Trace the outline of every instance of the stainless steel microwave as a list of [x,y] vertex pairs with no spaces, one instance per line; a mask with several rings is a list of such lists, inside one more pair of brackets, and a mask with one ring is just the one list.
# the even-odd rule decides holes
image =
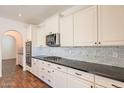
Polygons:
[[52,47],[59,47],[60,45],[60,33],[52,33],[54,34],[50,34],[46,36],[46,45]]

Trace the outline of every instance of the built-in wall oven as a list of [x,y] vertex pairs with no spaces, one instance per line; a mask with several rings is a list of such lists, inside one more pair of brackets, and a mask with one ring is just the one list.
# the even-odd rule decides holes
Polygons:
[[26,66],[27,64],[30,68],[31,67],[31,63],[32,51],[32,42],[31,41],[27,41],[25,44],[26,50]]

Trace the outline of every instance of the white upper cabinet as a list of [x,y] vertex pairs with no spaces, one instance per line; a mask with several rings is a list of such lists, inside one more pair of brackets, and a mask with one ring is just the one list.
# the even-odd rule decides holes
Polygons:
[[58,33],[59,31],[59,15],[57,14],[55,15],[54,15],[46,20],[45,23],[46,34],[54,33]]
[[74,46],[87,46],[96,45],[95,41],[96,43],[97,41],[97,7],[95,6],[91,6],[93,7],[90,7],[86,9],[84,9],[74,14]]
[[99,24],[98,22],[99,28],[99,40],[101,43],[101,45],[124,45],[124,6],[99,6],[98,10],[99,8],[98,14],[99,12]]
[[37,38],[38,26],[33,25],[29,28],[31,29],[31,34],[32,46],[35,47],[37,46]]
[[73,15],[68,15],[70,16],[65,16],[60,19],[60,34],[61,46],[73,46]]
[[45,25],[46,24],[41,24],[38,29],[37,34],[37,46],[40,47],[46,47],[46,39],[44,38],[46,38]]

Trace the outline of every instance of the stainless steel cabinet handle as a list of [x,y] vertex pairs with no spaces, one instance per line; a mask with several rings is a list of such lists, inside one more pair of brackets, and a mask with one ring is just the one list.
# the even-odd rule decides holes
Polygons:
[[112,84],[112,86],[117,88],[121,88],[122,87]]
[[82,74],[76,73],[75,72],[76,75],[81,76],[82,76]]
[[48,73],[51,73],[49,70]]
[[56,68],[60,69],[62,68],[58,67]]

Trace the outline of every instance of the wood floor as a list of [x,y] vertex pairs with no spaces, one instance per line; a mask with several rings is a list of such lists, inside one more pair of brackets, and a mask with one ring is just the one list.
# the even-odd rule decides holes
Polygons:
[[49,86],[37,78],[29,72],[27,71],[24,72],[20,66],[16,66],[15,63],[16,65],[16,60],[7,60],[2,62],[3,70],[2,68],[3,73],[3,77],[0,78],[0,87],[3,88],[49,88]]

